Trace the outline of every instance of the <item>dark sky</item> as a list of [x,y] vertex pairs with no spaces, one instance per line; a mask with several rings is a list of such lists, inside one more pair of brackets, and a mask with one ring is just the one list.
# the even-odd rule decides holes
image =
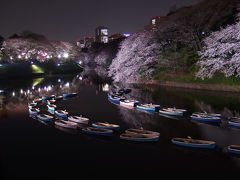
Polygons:
[[72,41],[78,39],[82,36],[90,35],[94,35],[94,30],[97,26],[101,25],[108,26],[110,34],[119,33],[131,33],[143,28],[150,20],[152,16],[165,15],[168,13],[170,7],[175,4],[179,7],[186,5],[190,5],[200,1],[201,0],[0,0],[0,34],[6,38],[15,33],[19,33],[25,30],[29,30],[43,35],[52,40],[65,40]]

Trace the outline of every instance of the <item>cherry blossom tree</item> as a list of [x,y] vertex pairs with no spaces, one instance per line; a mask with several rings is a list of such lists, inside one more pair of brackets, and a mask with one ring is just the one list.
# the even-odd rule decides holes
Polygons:
[[226,77],[235,76],[240,77],[240,25],[240,21],[238,20],[239,21],[235,24],[230,25],[225,28],[218,31],[214,32],[208,37],[203,41],[205,45],[202,51],[199,52],[200,57],[201,55],[200,61],[196,64],[198,64],[200,68],[196,75],[198,77],[202,78],[202,79],[206,78],[210,78],[216,73],[223,73]]
[[150,32],[146,31],[142,31],[133,35],[125,40],[121,43],[120,48],[117,54],[116,58],[114,58],[112,63],[109,68],[109,74],[113,79],[114,81],[119,82],[128,82],[140,80],[143,76],[146,78],[150,77],[154,69],[151,65],[158,60],[158,57],[161,51],[161,46],[154,34]]

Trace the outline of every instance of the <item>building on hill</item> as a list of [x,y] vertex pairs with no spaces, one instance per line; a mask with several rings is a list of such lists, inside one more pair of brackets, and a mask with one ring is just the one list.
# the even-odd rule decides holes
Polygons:
[[95,41],[95,38],[91,36],[87,36],[85,37],[84,37],[76,42],[78,47],[83,48],[90,48]]
[[109,30],[108,28],[103,26],[100,26],[96,28],[95,33],[96,37],[95,35],[96,42],[101,43],[108,43],[109,41]]
[[166,19],[166,17],[164,16],[154,16],[156,17],[152,17],[149,24],[146,26],[145,27],[146,30],[156,31],[157,29],[157,24],[162,21]]

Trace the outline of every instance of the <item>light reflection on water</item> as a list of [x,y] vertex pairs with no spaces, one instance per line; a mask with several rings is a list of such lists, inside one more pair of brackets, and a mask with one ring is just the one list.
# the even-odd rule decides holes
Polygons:
[[[171,138],[176,137],[189,137],[216,141],[222,152],[225,151],[226,146],[233,144],[240,144],[240,129],[232,128],[228,127],[226,119],[218,126],[191,121],[189,117],[192,112],[203,111],[221,113],[225,118],[239,115],[240,105],[240,99],[238,94],[228,93],[221,93],[170,88],[149,87],[145,88],[134,85],[127,85],[132,89],[131,93],[125,96],[130,99],[135,99],[141,102],[159,104],[163,107],[175,107],[189,110],[185,116],[180,118],[144,112],[134,109],[130,109],[110,103],[107,99],[107,93],[116,89],[124,87],[124,85],[111,85],[107,82],[85,76],[79,75],[77,76],[61,77],[49,77],[27,81],[19,82],[17,85],[14,81],[0,86],[5,91],[0,94],[0,119],[8,119],[13,114],[20,120],[28,117],[27,108],[27,103],[35,99],[43,96],[60,95],[67,93],[79,92],[78,96],[64,101],[57,102],[56,104],[59,109],[66,110],[72,115],[82,115],[90,118],[92,122],[99,121],[120,124],[123,130],[129,128],[142,128],[157,131],[161,133],[161,141],[169,147]],[[81,134],[78,132],[62,128],[56,127],[52,124],[44,124],[66,133],[73,134]],[[47,113],[46,104],[40,104],[40,110]],[[240,165],[239,160],[233,160]],[[220,156],[216,158],[222,158]]]

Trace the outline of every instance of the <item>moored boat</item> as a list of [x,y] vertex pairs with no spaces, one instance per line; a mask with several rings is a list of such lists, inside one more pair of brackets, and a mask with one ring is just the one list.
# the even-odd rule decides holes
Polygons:
[[53,123],[55,123],[55,125],[66,128],[77,129],[78,125],[77,123],[69,121],[59,120],[57,120]]
[[125,100],[120,100],[120,104],[121,106],[130,107],[134,107],[140,102],[135,100],[131,100],[123,99]]
[[140,105],[136,105],[136,108],[140,110],[147,111],[149,111],[158,112],[160,108],[160,105],[152,104],[138,104]]
[[131,141],[146,142],[158,141],[159,140],[159,136],[152,134],[142,134],[128,133],[124,133],[120,135],[120,139],[128,140]]
[[47,106],[49,110],[54,111],[55,111],[55,110],[57,106],[53,104],[48,105],[50,104],[47,105]]
[[216,143],[213,141],[199,140],[193,139],[189,137],[187,138],[173,138],[171,141],[173,144],[181,146],[196,148],[203,148],[212,149],[216,147]]
[[240,145],[230,145],[227,147],[227,151],[230,153],[240,155]]
[[48,121],[52,121],[54,117],[46,114],[41,114],[37,115],[37,117],[39,120]]
[[37,103],[29,103],[28,106],[29,109],[35,108],[37,105]]
[[197,115],[204,116],[204,115],[207,116],[217,117],[221,118],[223,116],[221,114],[215,113],[199,112],[192,113],[193,116],[199,116]]
[[33,108],[29,109],[29,114],[34,116],[35,115],[36,115],[41,111],[37,108]]
[[239,127],[240,129],[240,117],[232,117],[228,122],[228,123],[230,126]]
[[42,101],[42,99],[40,98],[36,98],[38,99],[34,99],[33,102],[34,103],[41,103]]
[[93,127],[98,128],[104,129],[119,130],[120,128],[120,126],[115,124],[111,124],[106,122],[102,123],[104,122],[96,122],[92,124]]
[[70,121],[82,124],[88,124],[89,122],[89,118],[84,117],[80,116],[69,116],[68,119]]
[[47,100],[47,104],[51,105],[52,104],[56,102],[57,101],[53,99],[51,100]]
[[179,109],[175,107],[172,108],[163,108],[163,110],[172,110],[182,112],[184,113],[188,111],[185,109]]
[[73,97],[77,95],[77,93],[70,93],[68,94],[63,94],[63,97],[64,99]]
[[105,129],[90,127],[84,127],[83,129],[82,127],[82,132],[86,133],[87,134],[94,135],[107,136],[111,136],[113,135],[113,131],[109,129]]
[[55,98],[54,99],[58,101],[59,100],[63,99],[63,96],[55,96]]
[[160,136],[160,134],[161,133],[152,131],[141,129],[137,129],[132,128],[125,130],[125,133],[133,133],[138,134],[149,135],[150,134],[151,135]]
[[160,108],[159,113],[173,116],[183,116],[183,112],[181,111],[179,111],[175,109],[161,109]]
[[66,111],[60,110],[56,110],[55,113],[58,117],[67,118],[68,116],[68,112],[65,110]]
[[53,98],[51,96],[42,96],[42,99],[43,101],[50,100]]
[[221,118],[219,117],[204,115],[193,115],[191,116],[190,116],[192,120],[200,121],[205,122],[216,123],[220,123],[221,122]]
[[120,101],[126,99],[125,97],[114,95],[108,94],[108,99],[112,102],[116,104],[120,104]]

